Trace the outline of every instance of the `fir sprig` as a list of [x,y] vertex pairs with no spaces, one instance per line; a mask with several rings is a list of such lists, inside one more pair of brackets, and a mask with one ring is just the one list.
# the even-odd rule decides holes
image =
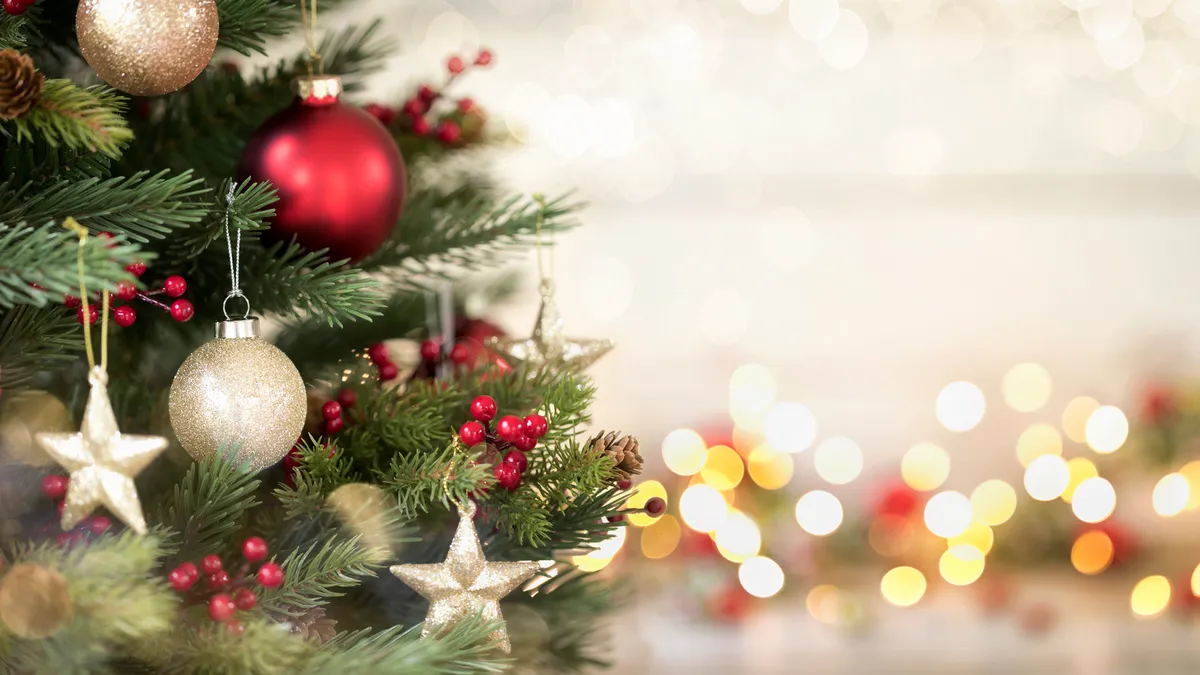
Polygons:
[[122,115],[125,98],[106,86],[81,87],[66,79],[51,79],[45,81],[42,95],[36,106],[27,114],[1,124],[0,127],[9,127],[18,142],[32,142],[36,137],[53,147],[62,146],[69,149],[99,152],[111,157],[119,156],[121,147],[133,140],[133,134]]

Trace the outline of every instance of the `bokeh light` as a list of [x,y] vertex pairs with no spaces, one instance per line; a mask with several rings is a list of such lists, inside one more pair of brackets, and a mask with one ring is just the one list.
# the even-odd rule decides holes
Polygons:
[[1197,565],[1194,569],[1191,576],[1190,586],[1191,592],[1193,596],[1200,597],[1200,565]]
[[681,541],[682,529],[678,520],[670,514],[663,514],[652,524],[644,528],[641,532],[641,549],[644,556],[649,559],[663,559],[675,551]]
[[967,431],[976,427],[982,420],[985,413],[986,403],[982,390],[975,384],[964,380],[947,384],[938,395],[935,408],[938,421],[949,430],[959,432]]
[[1028,494],[1035,499],[1041,501],[1048,501],[1058,498],[1065,491],[1070,479],[1070,473],[1066,462],[1062,457],[1055,455],[1044,455],[1034,460],[1027,468],[1024,475],[1024,486]]
[[1155,513],[1163,517],[1171,517],[1179,514],[1187,507],[1191,499],[1191,487],[1186,477],[1180,473],[1169,473],[1157,482],[1152,494],[1152,503]]
[[1184,465],[1178,472],[1188,481],[1190,494],[1188,503],[1185,510],[1192,511],[1200,507],[1200,460],[1196,460]]
[[744,561],[739,567],[738,578],[743,588],[751,595],[761,598],[771,597],[783,589],[784,581],[784,574],[780,566],[773,560],[767,557],[757,556]]
[[817,620],[827,624],[833,624],[837,622],[840,616],[840,593],[836,586],[828,585],[817,585],[807,594],[805,603],[808,611]]
[[1100,530],[1091,530],[1078,535],[1071,549],[1071,561],[1074,568],[1081,573],[1088,575],[1099,574],[1109,567],[1113,559],[1114,547],[1110,537],[1104,532]]
[[977,520],[973,520],[964,532],[948,540],[948,548],[954,548],[960,546],[968,546],[987,556],[994,544],[994,534],[991,527]]
[[612,530],[610,536],[599,544],[587,554],[573,557],[572,561],[582,572],[593,572],[601,570],[609,564],[622,547],[627,537],[627,528],[620,527]]
[[868,543],[876,553],[884,557],[895,557],[907,553],[912,546],[914,538],[914,529],[908,518],[894,515],[883,515],[873,520],[868,530]]
[[954,491],[945,491],[937,494],[930,498],[925,507],[924,514],[924,521],[930,532],[937,536],[948,539],[955,537],[963,533],[968,528],[972,521],[972,509],[970,500],[960,492]]
[[1060,497],[1068,504],[1072,502],[1075,489],[1086,480],[1099,476],[1098,470],[1094,463],[1090,459],[1083,457],[1076,457],[1067,461],[1068,472],[1069,476],[1067,486]]
[[731,376],[729,382],[729,407],[731,416],[737,425],[753,429],[761,429],[764,417],[775,401],[777,385],[774,376],[766,367],[758,364],[746,364],[736,369]]
[[680,514],[685,524],[695,530],[702,532],[713,532],[724,522],[728,514],[728,506],[725,498],[718,490],[707,484],[700,483],[689,486],[680,496],[679,501]]
[[1028,467],[1031,462],[1038,457],[1045,455],[1061,455],[1063,451],[1062,439],[1057,429],[1049,424],[1038,423],[1030,426],[1018,437],[1017,450],[1018,459],[1022,467]]
[[1143,617],[1155,616],[1165,610],[1170,601],[1171,589],[1170,583],[1165,576],[1155,575],[1144,578],[1137,583],[1131,594],[1131,609],[1135,615]]
[[753,482],[763,489],[774,490],[784,487],[790,482],[794,472],[795,461],[791,455],[777,451],[768,445],[757,446],[750,454],[747,463],[749,473]]
[[739,485],[744,475],[744,466],[741,456],[729,446],[717,445],[708,449],[703,467],[700,473],[702,480],[720,491],[731,490]]
[[1087,438],[1086,434],[1087,422],[1091,415],[1100,405],[1096,399],[1087,396],[1073,398],[1065,407],[1062,417],[1062,427],[1064,432],[1069,439],[1078,443],[1086,443]]
[[1052,381],[1049,372],[1038,363],[1023,363],[1012,367],[1005,375],[1002,382],[1002,394],[1005,401],[1010,407],[1019,412],[1033,412],[1042,408],[1048,401],[1052,392]]
[[1017,501],[1016,491],[1012,486],[1000,479],[992,479],[979,484],[971,494],[971,503],[973,516],[978,522],[990,526],[998,526],[1008,521],[1015,512]]
[[844,515],[842,506],[837,497],[827,491],[819,490],[813,490],[803,495],[797,502],[795,509],[795,517],[802,529],[811,534],[818,536],[823,536],[832,533],[841,525]]
[[1127,440],[1129,430],[1129,424],[1124,412],[1114,406],[1100,406],[1089,417],[1086,428],[1086,442],[1096,453],[1107,454],[1117,451]]
[[773,406],[767,414],[764,423],[764,431],[767,441],[775,448],[781,451],[794,454],[810,448],[817,434],[817,423],[810,410],[802,404],[791,402],[782,402]]
[[734,509],[729,511],[728,515],[724,521],[716,530],[714,534],[714,539],[719,553],[729,561],[739,563],[758,555],[762,542],[760,530],[756,523],[743,512]]
[[889,603],[899,607],[908,607],[916,604],[924,595],[927,585],[924,575],[918,570],[912,567],[902,566],[889,570],[883,577],[880,584],[881,595]]
[[939,560],[939,572],[943,579],[952,585],[961,586],[972,584],[982,575],[985,565],[985,556],[981,551],[971,545],[958,545],[952,547],[943,553]]
[[946,451],[939,447],[930,443],[920,443],[909,449],[904,456],[901,463],[901,472],[904,482],[914,490],[923,491],[931,491],[936,489],[944,483],[950,474],[950,458]]
[[698,433],[690,429],[678,429],[669,433],[662,442],[662,453],[664,461],[668,469],[681,476],[689,476],[697,473],[702,469],[707,453],[706,443]]
[[1109,481],[1101,477],[1093,477],[1082,482],[1074,491],[1072,502],[1072,509],[1077,518],[1086,523],[1098,523],[1109,517],[1114,511],[1116,504],[1116,495],[1115,490]]
[[[625,505],[627,509],[642,509],[648,500],[658,496],[669,503],[667,491],[660,481],[649,480],[635,486],[634,490]],[[630,524],[639,527],[648,527],[659,520],[645,513],[629,513],[628,518]]]
[[861,449],[853,440],[843,437],[832,437],[820,443],[814,453],[814,465],[819,476],[826,481],[835,485],[843,485],[851,482],[859,476],[863,467],[863,457]]

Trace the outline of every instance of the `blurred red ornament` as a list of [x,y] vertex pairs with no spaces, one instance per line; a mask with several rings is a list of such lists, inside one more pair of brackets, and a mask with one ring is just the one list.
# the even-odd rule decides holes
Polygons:
[[412,119],[416,119],[422,117],[428,109],[427,103],[419,99],[410,99],[403,104],[402,109],[403,114],[404,114]]
[[[73,309],[78,308],[81,304],[81,299],[77,296],[69,295],[65,295],[63,302],[68,309]],[[118,289],[120,289],[120,284],[125,282],[119,282]],[[134,288],[130,283],[129,288]],[[136,289],[134,289],[134,293],[136,294]]]
[[917,511],[921,503],[921,498],[919,493],[903,483],[896,483],[880,492],[874,507],[876,516],[891,516],[905,518],[909,517]]
[[332,419],[327,419],[324,424],[324,435],[333,435],[339,433],[344,427],[344,420],[340,417]]
[[256,606],[257,600],[256,596],[252,590],[244,588],[238,590],[234,596],[234,602],[238,609],[244,611],[248,611],[252,609]]
[[452,348],[449,355],[450,361],[457,365],[463,365],[467,364],[470,358],[468,349],[463,343],[457,343]]
[[711,615],[720,620],[730,622],[739,621],[746,616],[751,606],[751,597],[738,583],[734,582],[728,584],[708,598],[706,604],[708,610]]
[[718,555],[718,551],[713,538],[704,533],[697,532],[689,528],[685,528],[682,540],[682,548],[685,555],[697,557],[712,557]]
[[359,260],[376,251],[390,235],[403,208],[406,191],[406,170],[403,158],[387,129],[376,119],[359,108],[339,102],[336,92],[319,98],[315,85],[332,85],[336,78],[319,77],[300,82],[303,96],[262,124],[244,147],[237,177],[270,182],[279,195],[271,225],[271,236],[284,242],[294,238],[307,250],[329,249],[329,258]]
[[377,365],[383,365],[391,362],[390,355],[387,347],[384,343],[380,342],[370,346],[367,351],[368,356],[372,362]]
[[464,97],[457,102],[457,106],[459,111],[463,113],[469,112],[473,109],[475,105],[473,99],[468,97]]
[[206,574],[211,575],[223,570],[223,565],[219,556],[212,554],[205,556],[201,562],[201,569]]
[[489,339],[495,337],[504,337],[508,334],[497,325],[488,321],[480,319],[464,318],[456,321],[455,330],[457,338],[456,344],[462,344],[467,350],[470,367],[479,368],[486,363],[491,363],[499,366],[504,370],[509,370],[508,364],[496,353],[484,346]]
[[268,546],[264,538],[253,536],[248,538],[244,541],[242,550],[244,558],[250,562],[257,562],[266,558],[268,554]]
[[342,408],[341,404],[334,400],[330,400],[323,404],[321,409],[322,417],[326,420],[331,420],[339,418],[342,416]]
[[103,534],[110,529],[112,522],[107,516],[96,516],[91,518],[87,525],[92,534],[99,536]]
[[438,94],[429,84],[423,84],[418,87],[417,97],[423,102],[428,103],[434,100]]
[[60,475],[48,475],[42,479],[42,491],[44,495],[51,499],[56,500],[62,499],[66,494],[69,484],[69,477]]
[[423,341],[420,347],[420,352],[421,358],[425,361],[439,361],[441,354],[441,348],[437,341],[432,339]]
[[208,612],[211,619],[218,622],[222,622],[232,618],[236,611],[236,607],[232,598],[226,594],[217,594],[212,597],[208,604]]
[[225,623],[226,631],[231,635],[240,635],[245,633],[246,629],[245,624],[237,620],[230,620]]
[[1173,390],[1165,386],[1155,384],[1148,386],[1144,392],[1141,404],[1141,419],[1151,425],[1158,425],[1174,414],[1176,410],[1175,398]]
[[999,613],[1011,605],[1014,595],[1011,583],[1001,576],[986,576],[974,585],[978,600],[983,610],[989,614]]
[[278,587],[282,584],[284,577],[284,571],[280,566],[274,563],[265,563],[260,568],[256,576],[258,583],[265,587],[270,588]]

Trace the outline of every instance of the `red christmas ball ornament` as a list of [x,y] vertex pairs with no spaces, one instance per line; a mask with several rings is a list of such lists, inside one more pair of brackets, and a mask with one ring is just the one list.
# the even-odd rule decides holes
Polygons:
[[403,114],[412,119],[421,118],[428,109],[426,102],[418,99],[410,99],[403,104],[402,109]]
[[125,305],[114,307],[113,312],[114,322],[119,326],[124,328],[132,326],[135,322],[137,317],[136,312],[132,307]]
[[420,356],[424,361],[435,362],[439,360],[441,355],[441,348],[437,341],[430,339],[423,342],[420,348]]
[[284,577],[283,569],[278,565],[274,563],[265,563],[260,568],[256,576],[258,583],[267,588],[275,588],[282,584]]
[[523,423],[521,419],[512,415],[506,415],[498,420],[496,427],[497,435],[503,440],[514,444],[518,438],[524,437],[523,427]]
[[268,547],[266,541],[260,537],[254,536],[246,539],[243,544],[242,550],[244,558],[251,563],[260,561],[265,559],[268,553]]
[[236,607],[243,611],[248,611],[256,607],[257,599],[255,594],[252,590],[243,588],[238,590],[235,594],[233,598]]
[[334,76],[299,77],[295,83],[299,96],[287,107],[262,124],[247,143],[238,170],[239,179],[269,180],[279,195],[270,232],[277,240],[288,241],[294,237],[307,250],[329,249],[329,258],[359,260],[376,251],[390,235],[402,211],[406,192],[406,169],[402,155],[387,129],[366,111],[340,102],[341,79]]
[[170,311],[173,320],[180,323],[189,321],[194,314],[194,307],[190,301],[181,298],[174,301],[171,306]]
[[367,349],[367,355],[374,365],[381,365],[391,363],[390,355],[387,347],[384,343],[380,342],[372,345]]
[[526,416],[523,421],[523,428],[525,435],[535,439],[539,439],[546,435],[548,431],[548,421],[544,416],[535,413]]
[[43,478],[41,488],[44,495],[53,500],[59,500],[65,497],[69,484],[69,477],[60,475],[50,475]]
[[437,91],[427,84],[423,84],[418,87],[417,97],[422,101],[426,103],[432,102],[438,95]]
[[391,363],[381,364],[379,368],[379,376],[382,381],[389,381],[398,377],[399,372],[397,366]]
[[507,490],[511,491],[515,490],[520,486],[521,478],[521,474],[518,468],[514,463],[502,462],[495,466],[494,471],[494,475],[499,485]]
[[482,424],[476,421],[470,421],[465,423],[460,427],[459,434],[460,440],[468,447],[472,447],[485,441],[485,430]]
[[200,569],[207,575],[211,575],[223,570],[223,564],[219,556],[211,554],[204,557],[201,562]]
[[[134,299],[137,294],[136,286],[130,282],[124,281],[119,281],[117,285],[116,297],[121,300],[126,301],[130,301]],[[74,298],[75,302],[79,302],[78,298]]]
[[211,619],[218,622],[223,622],[228,620],[233,617],[236,611],[236,606],[232,598],[228,594],[215,594],[210,600],[208,604],[208,612]]
[[715,618],[728,622],[734,622],[739,621],[747,615],[751,607],[752,597],[737,583],[730,583],[724,588],[718,591],[708,598],[706,604],[708,609]]
[[351,408],[357,403],[357,395],[355,390],[347,388],[338,392],[337,396],[337,400],[344,410],[345,409]]
[[526,435],[523,433],[512,442],[515,447],[520,450],[526,452],[533,450],[537,444],[537,439]]
[[168,296],[176,298],[183,295],[187,289],[187,283],[183,276],[173,275],[164,280],[163,289]]
[[485,423],[495,418],[497,411],[497,405],[495,401],[492,397],[486,395],[482,395],[475,398],[470,405],[470,413],[474,419]]
[[464,97],[457,102],[457,106],[459,111],[463,113],[469,112],[473,109],[475,105],[473,99],[468,97]]
[[340,418],[342,415],[342,408],[341,404],[334,400],[331,400],[322,405],[322,415],[325,420],[331,420]]
[[504,462],[515,464],[519,472],[524,473],[528,466],[528,461],[526,455],[520,450],[515,449],[509,451],[504,458]]

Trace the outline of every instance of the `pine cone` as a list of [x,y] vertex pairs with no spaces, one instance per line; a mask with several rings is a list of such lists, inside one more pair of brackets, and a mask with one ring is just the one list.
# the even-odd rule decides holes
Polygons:
[[629,435],[618,437],[617,432],[606,433],[602,431],[588,443],[594,452],[609,455],[614,460],[614,475],[620,480],[628,480],[642,472],[643,459],[639,453],[639,445],[637,439]]
[[37,104],[41,97],[45,76],[35,70],[33,59],[12,49],[5,49],[0,52],[0,119],[10,120],[24,115]]
[[336,633],[336,620],[327,618],[323,607],[315,607],[301,615],[290,620],[290,629],[292,633],[321,644],[333,638]]

